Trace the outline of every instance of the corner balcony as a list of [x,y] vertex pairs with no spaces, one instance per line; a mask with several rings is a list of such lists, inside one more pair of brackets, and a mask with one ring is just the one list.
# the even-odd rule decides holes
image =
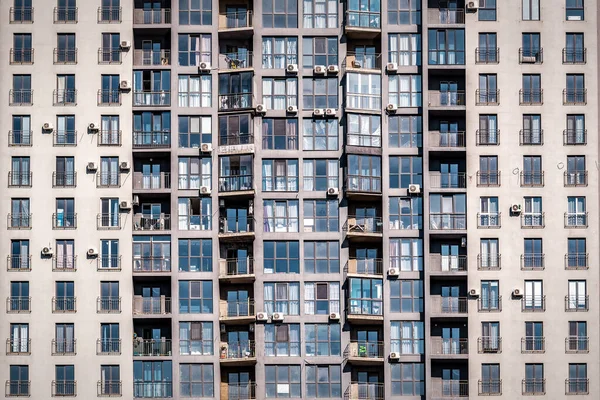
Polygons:
[[219,304],[219,321],[226,323],[232,323],[245,324],[250,323],[256,320],[255,315],[254,300],[242,301],[238,302],[221,300]]
[[432,336],[430,339],[430,353],[433,358],[442,359],[466,359],[468,356],[468,347],[469,343],[467,338],[445,338]]
[[384,351],[384,342],[378,341],[374,342],[370,341],[361,341],[351,340],[344,351],[343,355],[346,362],[356,365],[381,365],[385,362]]
[[351,382],[345,391],[344,396],[344,400],[385,400],[385,387],[384,383],[367,383]]
[[133,273],[146,273],[150,274],[163,273],[171,273],[171,259],[170,255],[164,255],[146,256],[136,255],[133,259]]
[[349,216],[342,228],[348,239],[365,240],[373,240],[377,241],[383,237],[383,220],[379,217],[365,217]]
[[162,339],[141,339],[139,337],[133,340],[133,357],[168,357],[172,356],[172,340],[164,338]]
[[432,377],[432,386],[431,393],[432,391],[431,400],[462,399],[469,399],[469,382],[466,380],[449,380]]
[[463,317],[467,315],[468,309],[468,297],[443,297],[439,295],[432,295],[430,298],[430,309],[433,317]]
[[133,295],[133,301],[132,312],[134,316],[138,316],[142,317],[149,316],[153,317],[162,316],[169,316],[172,311],[172,302],[170,297],[163,296],[157,297],[145,297],[138,295]]
[[254,31],[253,22],[253,17],[254,15],[252,10],[243,10],[245,11],[233,12],[221,12],[218,16],[218,30],[220,38],[239,39],[247,38],[252,36]]
[[344,268],[344,272],[346,276],[361,277],[375,276],[380,278],[383,274],[383,259],[379,258],[371,259],[349,259]]
[[257,361],[255,341],[251,340],[246,341],[230,342],[222,342],[220,350],[220,363],[226,365],[230,364],[235,366],[250,365],[256,364]]
[[253,282],[255,278],[253,262],[253,258],[250,257],[246,259],[237,259],[233,258],[229,259],[219,259],[219,265],[220,269],[219,276],[219,280],[234,283],[248,283]]
[[468,260],[467,255],[452,255],[430,254],[429,259],[429,265],[430,273],[437,275],[466,275],[468,267]]
[[377,11],[376,12],[356,10],[347,10],[345,14],[344,26],[344,30],[347,36],[354,39],[373,39],[381,34],[381,13]]

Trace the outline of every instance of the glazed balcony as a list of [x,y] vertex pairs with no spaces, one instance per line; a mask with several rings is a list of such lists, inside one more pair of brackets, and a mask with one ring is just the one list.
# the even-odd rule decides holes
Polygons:
[[246,11],[232,12],[221,12],[218,16],[218,30],[221,37],[238,38],[247,38],[249,34],[251,37],[253,30],[253,10],[244,10]]
[[462,231],[466,230],[467,225],[466,218],[466,214],[462,213],[430,213],[430,230],[441,231]]
[[382,299],[376,298],[348,298],[347,301],[346,314],[346,318],[350,323],[365,324],[378,324],[383,322],[383,303]]
[[253,174],[246,174],[240,175],[219,176],[219,193],[226,193],[235,194],[235,192],[254,192],[253,183]]
[[171,139],[170,130],[164,130],[162,131],[143,131],[145,132],[135,131],[133,133],[133,149],[169,149],[171,146]]
[[244,238],[252,239],[255,235],[254,219],[250,216],[248,217],[234,217],[230,218],[224,217],[219,217],[219,237],[222,239],[229,239],[234,240]]
[[246,110],[253,108],[253,93],[232,93],[230,94],[219,94],[218,99],[218,105],[219,111],[225,112],[229,111]]
[[134,90],[133,93],[133,107],[169,107],[171,104],[171,91],[169,90],[154,91]]
[[346,173],[346,186],[345,188],[348,196],[373,195],[381,196],[382,190],[382,178],[378,176],[358,175]]
[[368,39],[372,40],[381,34],[381,13],[378,11],[346,10],[345,14],[344,27],[346,35],[351,38],[359,40],[364,39]]
[[170,255],[166,255],[144,256],[138,255],[133,257],[133,273],[149,273],[153,274],[158,273],[171,273],[171,259]]

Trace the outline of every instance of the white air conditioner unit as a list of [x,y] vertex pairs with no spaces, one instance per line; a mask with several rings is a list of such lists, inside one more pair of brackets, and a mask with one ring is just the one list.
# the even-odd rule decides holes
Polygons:
[[390,72],[397,72],[398,70],[398,64],[394,62],[390,62],[392,63],[387,63],[386,68],[387,71]]
[[327,108],[325,111],[325,115],[328,116],[332,117],[336,116],[336,114],[337,110],[333,108]]
[[479,297],[479,291],[476,289],[470,289],[469,294],[472,297]]
[[201,186],[200,191],[201,195],[202,194],[208,195],[211,194],[211,188],[207,186]]
[[399,275],[399,270],[396,268],[389,268],[388,271],[388,276],[394,277],[398,277]]
[[131,46],[131,42],[128,40],[124,40],[120,42],[120,47],[123,49],[129,49]]
[[128,170],[130,169],[130,165],[128,161],[122,161],[120,164],[120,169],[123,170]]
[[41,251],[42,255],[46,256],[50,256],[53,255],[53,249],[50,247],[43,247]]
[[408,188],[408,193],[413,194],[417,194],[421,193],[421,188],[419,184],[410,184]]
[[130,209],[132,207],[129,201],[123,200],[125,201],[121,201],[119,207],[120,205],[120,208],[125,210]]
[[93,171],[97,170],[98,167],[97,166],[95,162],[88,162],[87,166],[87,170],[89,171]]
[[98,256],[98,250],[95,248],[89,248],[87,252],[87,254],[89,257],[93,257]]
[[469,10],[477,10],[479,7],[479,2],[476,0],[468,0],[466,4],[466,8]]
[[266,312],[257,312],[256,316],[256,320],[259,321],[266,321],[268,320],[268,316]]
[[325,110],[323,109],[315,108],[317,109],[313,109],[313,115],[318,116],[323,116],[325,112]]
[[201,151],[201,152],[208,153],[212,152],[212,144],[210,143],[202,143],[200,147]]
[[297,64],[287,64],[286,68],[286,72],[291,73],[298,73],[299,69]]
[[286,110],[289,113],[297,113],[298,111],[298,110],[297,106],[288,106]]
[[131,88],[131,84],[129,80],[122,80],[120,83],[120,89],[123,90],[130,90]]
[[210,71],[211,67],[210,63],[206,62],[201,62],[199,65],[199,71]]
[[329,319],[334,320],[340,320],[340,314],[336,312],[332,312],[331,314],[330,312]]
[[283,321],[284,319],[284,314],[282,313],[276,312],[272,314],[272,321]]
[[255,108],[255,111],[258,113],[265,113],[266,111],[266,106],[263,104],[257,104]]
[[43,124],[42,129],[45,131],[52,131],[54,128],[53,124],[48,122],[47,122]]
[[335,74],[337,74],[339,71],[339,67],[336,65],[329,65],[327,68],[328,73]]
[[391,352],[389,357],[391,361],[392,360],[399,360],[400,358],[400,353],[396,352]]
[[132,205],[137,206],[139,205],[139,196],[137,195],[135,195],[133,196]]
[[327,190],[327,195],[334,196],[338,196],[339,194],[339,188],[335,187],[329,187]]
[[396,113],[398,107],[394,104],[391,104],[391,103],[386,106],[386,111],[389,113]]
[[362,64],[361,62],[357,60],[353,60],[352,63],[352,67],[355,68],[362,68]]
[[515,204],[517,203],[513,204],[512,204],[510,209],[511,213],[516,214],[520,214],[522,210],[522,208],[521,204]]
[[323,65],[316,65],[313,70],[314,74],[325,74],[327,70],[327,68]]
[[514,297],[521,297],[523,296],[522,291],[522,290],[517,288],[513,290],[512,295]]
[[91,132],[97,132],[99,129],[94,123],[90,123],[88,126],[88,130]]

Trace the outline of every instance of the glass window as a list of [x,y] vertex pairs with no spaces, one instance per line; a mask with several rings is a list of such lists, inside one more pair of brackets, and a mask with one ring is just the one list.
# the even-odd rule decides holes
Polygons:
[[396,63],[400,66],[420,66],[421,64],[422,45],[421,40],[421,34],[413,33],[407,33],[399,34],[395,33],[388,35],[389,55],[387,62]]
[[390,229],[422,229],[423,215],[422,198],[418,197],[390,197],[389,208],[389,217]]
[[422,146],[422,116],[390,116],[388,119],[388,127],[389,137],[388,143],[391,148],[417,148]]
[[527,21],[540,20],[540,0],[522,0],[522,20]]
[[421,75],[394,75],[389,77],[389,99],[390,103],[395,105],[398,107],[420,107],[422,104],[422,94]]
[[264,232],[299,232],[298,228],[299,214],[299,200],[264,200]]
[[179,313],[213,314],[213,281],[179,281]]
[[381,7],[380,0],[368,0],[360,2],[356,0],[354,0],[347,3],[347,19],[346,24],[353,27],[376,28],[374,29],[380,28],[380,16]]
[[422,158],[414,156],[390,156],[389,162],[390,174],[390,188],[407,188],[412,184],[423,185],[422,168]]
[[267,398],[301,398],[301,366],[297,365],[265,365],[265,389]]
[[388,23],[391,25],[421,25],[421,0],[388,0]]
[[285,283],[264,283],[264,307],[267,314],[271,315],[275,312],[281,313],[285,315],[300,315],[299,311],[300,307],[300,284],[297,282],[291,282]]
[[196,0],[179,0],[179,25],[212,25],[212,2],[206,0],[202,1]]
[[263,8],[262,23],[263,28],[298,28],[298,7],[297,0],[263,0],[262,4]]
[[381,192],[381,158],[376,156],[358,155],[348,155],[347,190],[373,192]]
[[479,33],[479,46],[476,50],[476,63],[498,63],[497,33]]
[[303,68],[312,68],[316,65],[321,65],[325,66],[332,65],[338,65],[338,37],[303,37],[303,53],[302,64]]
[[271,356],[275,357],[280,356],[300,356],[300,345],[301,341],[300,336],[300,324],[267,324],[265,327],[265,337],[264,341],[265,349],[265,356]]
[[489,395],[496,394],[501,394],[501,390],[500,369],[500,364],[481,364],[481,374],[480,393]]
[[577,269],[585,269],[588,267],[586,243],[586,238],[568,238],[568,251],[566,257],[566,268]]
[[299,260],[299,241],[265,241],[263,244],[264,274],[278,273],[300,273]]
[[303,119],[303,150],[326,151],[338,150],[339,120],[335,119]]
[[303,78],[303,109],[310,110],[317,108],[329,108],[338,109],[338,79],[334,77],[332,78]]
[[262,164],[262,191],[266,192],[277,191],[298,191],[298,160],[287,160],[283,159],[271,160],[263,159]]
[[340,286],[339,282],[306,282],[304,288],[304,315],[328,315],[331,313],[340,313]]
[[347,114],[347,144],[352,146],[371,147],[381,147],[381,117],[377,115]]
[[252,117],[248,114],[239,114],[235,115],[225,115],[219,116],[219,146],[230,145],[242,145],[253,144],[254,140],[253,136]]
[[281,118],[277,119],[269,118],[262,118],[262,148],[266,150],[298,150],[298,119]]
[[338,160],[320,159],[315,159],[309,160],[305,159],[303,162],[303,191],[326,191],[330,188],[339,188],[339,178],[338,180],[339,169]]
[[211,116],[178,116],[179,148],[199,148],[202,143],[212,143],[212,120]]
[[211,34],[178,34],[178,47],[179,55],[178,53],[179,66],[199,66],[201,62],[211,63]]
[[212,103],[212,77],[209,75],[179,75],[178,80],[178,107],[211,107]]
[[399,363],[391,365],[391,387],[392,395],[409,396],[424,396],[425,381],[424,366],[422,363]]
[[566,0],[566,20],[571,21],[584,21],[584,0]]
[[305,331],[305,335],[304,339],[306,356],[341,356],[341,329],[340,324],[336,323],[322,324],[307,324],[304,325]]
[[303,216],[304,232],[335,232],[339,231],[338,204],[338,200],[304,200],[304,214]]
[[303,28],[310,28],[321,29],[328,28],[337,28],[337,20],[338,2],[334,0],[303,0]]
[[409,238],[395,239],[390,239],[390,267],[395,268],[401,271],[423,271],[423,246],[422,239]]
[[298,82],[297,78],[263,78],[262,83],[263,102],[267,110],[286,110],[288,106],[297,106],[297,90]]
[[392,321],[390,335],[391,351],[397,353],[404,355],[411,355],[424,354],[424,323],[419,321]]
[[341,388],[341,365],[306,365],[306,396],[309,398],[341,398],[342,393]]
[[179,261],[179,271],[184,272],[212,272],[212,239],[179,239],[178,245]]
[[263,69],[284,69],[289,64],[298,64],[298,37],[263,37],[262,42],[262,63]]
[[465,35],[463,29],[429,29],[428,34],[428,46],[429,53],[428,58],[431,65],[465,65]]
[[346,311],[351,314],[368,315],[383,315],[383,303],[382,299],[383,293],[383,284],[382,279],[350,278],[348,295],[349,299],[349,309]]
[[172,397],[173,393],[172,388],[172,361],[133,361],[134,391],[133,397]]
[[478,17],[479,21],[496,21],[496,0],[480,0],[479,5],[478,13]]
[[214,355],[214,337],[213,322],[179,322],[179,337],[180,355]]
[[210,398],[214,397],[214,373],[212,364],[179,364],[180,386],[180,395],[183,397],[206,398]]
[[381,74],[347,73],[346,98],[347,106],[348,108],[364,110],[381,110]]
[[423,280],[395,280],[390,282],[390,311],[395,312],[423,312]]
[[304,273],[316,274],[339,273],[340,269],[339,242],[335,241],[306,241],[304,244]]
[[178,188],[181,190],[199,190],[201,186],[212,187],[212,159],[209,157],[199,158],[201,157],[179,157],[178,162]]

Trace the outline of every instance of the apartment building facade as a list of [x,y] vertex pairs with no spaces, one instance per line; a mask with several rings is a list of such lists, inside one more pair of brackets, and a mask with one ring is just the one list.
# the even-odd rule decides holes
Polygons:
[[590,332],[598,331],[598,187],[596,1],[573,0],[449,1],[275,1],[13,0],[0,4],[0,14],[10,18],[0,26],[0,52],[9,56],[3,67],[0,120],[8,133],[8,142],[0,147],[0,175],[8,179],[0,200],[0,212],[8,216],[0,251],[8,258],[1,285],[7,310],[0,327],[7,337],[1,372],[7,398],[96,397],[183,399],[343,398],[347,399],[521,397],[529,396],[598,398],[599,342]]

